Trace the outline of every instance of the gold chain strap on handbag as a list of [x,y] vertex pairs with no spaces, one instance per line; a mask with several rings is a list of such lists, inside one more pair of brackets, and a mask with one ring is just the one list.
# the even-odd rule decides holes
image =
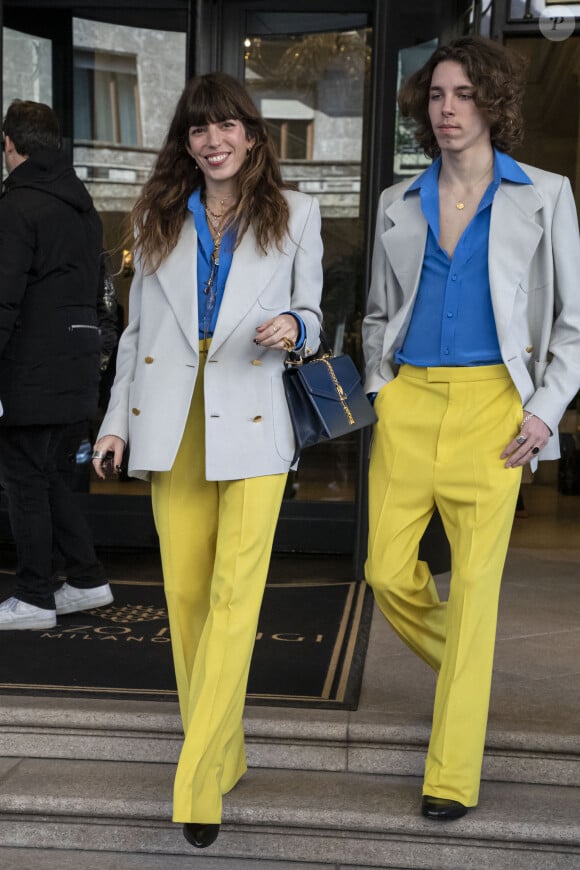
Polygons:
[[323,362],[327,367],[331,379],[335,387],[344,412],[350,425],[355,425],[355,420],[351,412],[347,402],[347,398],[342,387],[337,378],[328,358],[324,357],[314,362]]

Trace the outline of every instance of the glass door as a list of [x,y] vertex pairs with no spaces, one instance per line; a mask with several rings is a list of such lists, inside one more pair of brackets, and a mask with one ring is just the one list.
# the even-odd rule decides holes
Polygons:
[[[364,117],[371,61],[370,29],[366,27],[304,32],[309,16],[304,14],[293,16],[285,14],[284,27],[296,26],[295,33],[265,33],[263,16],[251,19],[245,43],[245,83],[266,120],[278,149],[284,178],[319,200],[323,220],[324,256],[324,290],[323,297],[324,329],[336,353],[348,352],[360,363],[360,326],[364,302],[364,221],[361,211]],[[353,435],[304,451],[297,473],[293,474],[288,496],[300,501],[330,501],[353,502],[356,494],[356,467],[357,437]],[[319,27],[324,25],[323,15],[312,15]]]
[[[343,14],[315,12],[282,13],[249,11],[245,23],[243,80],[266,121],[278,149],[284,179],[317,198],[321,207],[324,248],[324,287],[322,303],[325,333],[335,353],[348,352],[362,368],[360,332],[365,296],[365,154],[372,53],[372,33],[366,13]],[[283,549],[301,549],[307,539],[301,517],[309,528],[317,527],[316,541],[310,539],[309,548],[352,551],[353,547],[361,436],[357,433],[304,451],[297,471],[290,474],[276,545]],[[342,520],[343,535],[336,535],[336,520]],[[327,532],[323,532],[325,518],[331,521]]]
[[[105,248],[110,279],[114,292],[119,331],[126,325],[129,290],[133,271],[130,251],[126,243],[129,213],[152,167],[186,78],[186,36],[184,32],[172,32],[146,27],[122,25],[73,17],[73,75],[74,121],[73,158],[76,172],[87,186],[103,223]],[[149,496],[149,484],[121,474],[119,478],[101,481],[87,468],[86,481],[92,495]],[[107,406],[115,368],[115,345],[106,349],[102,360],[99,417],[92,423],[93,435]]]

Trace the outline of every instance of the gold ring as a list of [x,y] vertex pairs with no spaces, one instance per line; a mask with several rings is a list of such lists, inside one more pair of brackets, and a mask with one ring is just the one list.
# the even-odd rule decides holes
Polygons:
[[289,337],[285,336],[282,339],[282,343],[284,348],[289,351],[294,350],[295,346],[295,345]]
[[274,324],[273,326],[274,332],[278,332],[280,328],[277,324]]

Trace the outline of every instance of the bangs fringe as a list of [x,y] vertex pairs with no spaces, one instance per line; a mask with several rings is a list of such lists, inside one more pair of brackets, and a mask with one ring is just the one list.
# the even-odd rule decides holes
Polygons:
[[187,127],[204,126],[211,123],[219,123],[229,120],[236,120],[244,122],[246,119],[242,114],[234,96],[229,94],[225,88],[213,88],[209,82],[202,79],[196,91],[192,96],[191,103],[186,108]]

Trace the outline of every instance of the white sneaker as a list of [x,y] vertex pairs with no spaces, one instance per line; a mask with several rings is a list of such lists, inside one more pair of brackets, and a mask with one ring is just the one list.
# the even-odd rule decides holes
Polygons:
[[109,584],[105,584],[97,587],[89,588],[80,588],[74,587],[65,582],[60,589],[55,592],[56,615],[62,615],[104,606],[113,602],[113,595]]
[[48,629],[56,626],[56,611],[38,607],[22,601],[16,598],[12,597],[0,603],[0,630],[37,629]]

